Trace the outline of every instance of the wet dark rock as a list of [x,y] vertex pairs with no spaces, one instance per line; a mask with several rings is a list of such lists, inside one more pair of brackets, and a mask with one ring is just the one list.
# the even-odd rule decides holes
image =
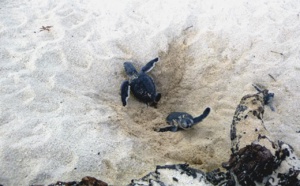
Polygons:
[[82,179],[80,182],[75,181],[67,182],[63,182],[59,181],[54,184],[50,184],[49,186],[108,186],[108,184],[100,180],[95,179],[97,178],[87,176],[83,178]]
[[[300,177],[300,170],[292,171],[294,170],[289,170],[289,172],[284,174],[279,173],[278,176],[278,185],[295,186],[300,186],[300,181],[298,177],[299,175]],[[269,182],[265,185],[267,186],[271,186],[270,182]],[[274,181],[273,177],[272,179],[271,177],[269,181]]]
[[268,149],[258,144],[251,144],[239,150],[237,154],[231,156],[229,162],[224,167],[230,172],[234,173],[236,175],[237,179],[241,185],[246,186],[255,186],[255,182],[262,183],[264,177],[270,175],[277,166],[275,162],[275,158]]
[[210,172],[206,173],[206,179],[211,183],[214,185],[220,185],[229,183],[231,180],[234,184],[235,183],[229,172],[221,172],[220,169],[216,169]]

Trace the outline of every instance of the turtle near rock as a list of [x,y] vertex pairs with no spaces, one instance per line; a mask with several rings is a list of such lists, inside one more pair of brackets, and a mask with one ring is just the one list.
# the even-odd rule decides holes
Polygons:
[[169,131],[174,132],[181,130],[185,130],[190,128],[200,122],[208,116],[210,112],[210,108],[208,106],[201,115],[197,117],[194,117],[187,113],[183,112],[173,112],[168,115],[166,119],[166,121],[170,125],[162,128],[155,128],[154,130],[158,132],[165,132]]
[[[221,164],[225,171],[218,168],[210,172],[204,172],[190,167],[186,164],[178,164],[161,166],[157,166],[156,170],[139,179],[133,179],[128,186],[173,185],[200,185],[233,186],[237,185],[246,186],[256,186],[260,185],[267,186],[300,186],[300,160],[290,145],[280,140],[275,140],[265,126],[263,118],[265,106],[270,106],[274,97],[274,93],[270,93],[269,90],[262,88],[257,85],[253,85],[259,93],[244,95],[241,100],[235,111],[230,129],[231,150],[232,152],[228,161]],[[176,123],[181,123],[184,113],[176,115],[172,115],[171,119],[175,119]],[[169,129],[176,129],[174,126]]]

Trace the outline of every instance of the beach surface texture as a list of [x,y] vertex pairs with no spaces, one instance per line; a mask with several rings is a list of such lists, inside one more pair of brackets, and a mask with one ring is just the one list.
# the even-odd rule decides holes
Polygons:
[[[218,0],[214,1],[178,0],[169,1],[157,0],[100,0],[59,0],[0,0],[0,184],[5,186],[46,185],[60,181],[80,180],[86,176],[94,177],[111,185],[122,186],[130,183],[132,179],[143,177],[158,165],[177,164],[188,163],[190,167],[208,172],[220,167],[222,163],[228,161],[231,153],[230,130],[233,116],[237,106],[244,95],[257,93],[252,84],[262,86],[275,94],[273,105],[274,111],[265,106],[264,125],[272,137],[285,142],[292,146],[296,155],[300,158],[300,47],[300,0],[278,1]],[[124,61],[132,62],[138,71],[149,61],[157,57],[160,58],[154,68],[146,74],[151,76],[161,97],[156,109],[139,101],[131,94],[126,107],[122,106],[120,87],[123,81],[128,79],[123,66]],[[170,112],[186,112],[195,117],[200,115],[207,106],[211,108],[209,115],[201,122],[190,129],[176,132],[155,132],[154,128],[167,126],[165,119]]]

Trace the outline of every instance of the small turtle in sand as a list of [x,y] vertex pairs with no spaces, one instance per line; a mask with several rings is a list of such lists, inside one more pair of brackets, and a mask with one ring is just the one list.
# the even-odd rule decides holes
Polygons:
[[210,112],[210,108],[208,106],[201,115],[197,117],[193,118],[190,114],[183,112],[174,112],[170,113],[166,119],[167,122],[170,126],[165,127],[161,128],[156,128],[155,131],[160,132],[164,132],[168,131],[175,132],[181,130],[185,130],[190,128],[200,122],[208,116]]
[[269,106],[272,111],[275,111],[275,109],[273,105],[274,95],[274,93],[269,93],[267,89],[263,89],[257,85],[253,84],[253,86],[259,93],[263,93],[265,96],[263,97],[264,101],[264,104],[268,106]]
[[124,81],[121,86],[121,99],[124,107],[125,106],[126,106],[130,94],[130,90],[131,90],[134,96],[139,100],[147,104],[148,105],[156,107],[156,105],[159,101],[161,97],[161,94],[156,92],[156,87],[154,82],[152,78],[148,75],[146,73],[152,70],[155,65],[158,61],[160,59],[156,58],[147,63],[141,70],[142,71],[138,72],[137,71],[131,62],[124,62],[124,66],[126,74],[129,76],[129,80]]

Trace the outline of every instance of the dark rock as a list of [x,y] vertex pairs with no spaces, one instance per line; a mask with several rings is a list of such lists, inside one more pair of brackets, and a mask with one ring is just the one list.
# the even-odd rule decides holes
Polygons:
[[83,178],[82,178],[81,182],[74,181],[68,182],[64,182],[58,181],[58,182],[54,184],[50,184],[49,186],[108,186],[108,184],[100,180],[95,179],[97,178],[87,176]]
[[264,177],[270,175],[274,169],[276,169],[277,164],[275,162],[275,158],[270,151],[270,150],[265,147],[258,144],[251,144],[239,150],[236,154],[232,154],[228,163],[222,165],[229,171],[232,172],[236,175],[239,184],[247,186],[255,186],[255,182],[262,183]]

